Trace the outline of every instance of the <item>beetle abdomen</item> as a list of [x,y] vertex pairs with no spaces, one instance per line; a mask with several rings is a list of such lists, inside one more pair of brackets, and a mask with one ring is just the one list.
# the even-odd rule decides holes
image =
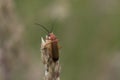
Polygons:
[[54,62],[58,61],[59,57],[59,56],[58,43],[57,42],[53,42],[51,43],[52,51],[52,58]]

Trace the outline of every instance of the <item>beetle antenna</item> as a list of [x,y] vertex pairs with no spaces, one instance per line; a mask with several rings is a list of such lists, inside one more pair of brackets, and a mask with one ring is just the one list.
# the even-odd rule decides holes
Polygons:
[[52,26],[50,32],[52,32],[54,28],[56,20],[56,18],[51,25]]
[[50,32],[45,26],[38,23],[36,23],[34,24],[41,26],[47,33],[48,31],[48,35]]

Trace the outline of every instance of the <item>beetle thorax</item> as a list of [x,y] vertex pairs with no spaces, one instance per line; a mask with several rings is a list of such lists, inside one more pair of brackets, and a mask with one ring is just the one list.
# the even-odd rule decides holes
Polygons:
[[56,36],[52,33],[50,33],[48,37],[49,37],[49,40],[56,40]]

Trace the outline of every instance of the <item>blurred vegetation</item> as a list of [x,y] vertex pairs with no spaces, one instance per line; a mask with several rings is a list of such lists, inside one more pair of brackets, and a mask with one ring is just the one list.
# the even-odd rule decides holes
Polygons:
[[[41,42],[40,37],[44,37],[46,35],[42,29],[38,26],[34,25],[35,22],[40,23],[46,26],[50,29],[51,25],[54,21],[56,19],[55,27],[53,31],[55,33],[59,40],[60,44],[62,47],[60,51],[60,61],[62,66],[61,75],[61,80],[119,80],[120,78],[115,78],[115,76],[110,74],[116,74],[116,71],[115,73],[111,72],[109,72],[111,69],[112,61],[114,58],[114,56],[118,56],[120,48],[120,1],[118,0],[13,0],[15,1],[16,11],[19,18],[21,22],[25,25],[25,29],[24,38],[26,46],[31,53],[32,50],[32,55],[36,57],[38,62],[40,62],[40,44]],[[115,63],[120,65],[119,61],[120,59],[119,60],[115,62]],[[112,78],[106,78],[106,74],[107,76]],[[117,74],[120,75],[120,72]],[[118,69],[120,70],[120,66]]]

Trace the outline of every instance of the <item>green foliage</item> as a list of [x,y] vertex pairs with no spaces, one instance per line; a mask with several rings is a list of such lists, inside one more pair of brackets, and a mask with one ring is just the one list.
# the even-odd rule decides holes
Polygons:
[[[109,8],[111,3],[110,4],[108,0],[108,4],[104,5],[104,0],[101,1],[101,3],[97,2],[94,1],[96,0],[70,0],[72,1],[67,0],[66,5],[69,5],[68,10],[67,16],[64,17],[66,18],[59,19],[58,17],[57,24],[55,27],[54,32],[57,36],[60,41],[60,45],[62,46],[60,57],[60,59],[62,66],[61,80],[96,80],[96,78],[99,74],[100,69],[102,69],[100,65],[103,65],[102,61],[106,60],[105,57],[102,59],[103,56],[109,56],[114,53],[112,52],[116,52],[119,50],[120,46],[120,12],[119,7],[120,7],[116,2],[116,5],[113,5],[112,8]],[[49,9],[49,6],[58,1],[53,0],[15,0],[16,6],[16,10],[17,10],[21,20],[26,26],[25,29],[25,37],[26,45],[29,45],[31,49],[32,48],[33,48],[39,52],[40,42],[40,36],[44,37],[46,35],[41,29],[39,26],[34,25],[35,22],[38,22],[42,24],[46,25],[50,28],[49,26],[53,20],[54,19],[50,15],[46,10]],[[37,53],[38,56],[41,53]],[[36,55],[35,53],[32,54]]]

